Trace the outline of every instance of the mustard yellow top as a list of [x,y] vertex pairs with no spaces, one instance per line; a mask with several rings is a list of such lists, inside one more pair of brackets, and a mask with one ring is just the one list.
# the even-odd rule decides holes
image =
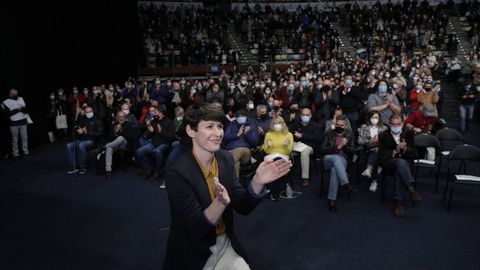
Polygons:
[[[269,131],[266,135],[264,141],[264,143],[262,147],[265,153],[268,154],[279,154],[290,155],[293,149],[293,142],[294,142],[292,133],[288,132],[289,133],[283,133],[275,131]],[[287,145],[284,145],[284,141],[288,139],[291,142]],[[272,141],[272,145],[271,147],[268,145],[268,141]]]
[[[212,201],[216,198],[217,194],[216,193],[216,189],[214,181],[214,178],[217,177],[218,179],[218,163],[214,154],[210,168],[205,168],[201,162],[200,162],[192,148],[193,157],[194,156],[196,161],[200,167],[208,186],[209,191]],[[225,233],[225,224],[222,218],[220,218],[220,220],[216,228],[216,236],[219,236]]]

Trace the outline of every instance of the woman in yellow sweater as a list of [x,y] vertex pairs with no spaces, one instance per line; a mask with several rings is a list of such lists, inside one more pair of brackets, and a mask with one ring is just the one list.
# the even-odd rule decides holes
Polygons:
[[[293,135],[289,132],[287,127],[282,117],[278,116],[272,119],[270,127],[270,131],[266,133],[262,149],[267,154],[264,158],[264,160],[273,160],[277,158],[282,158],[289,161],[289,157],[293,149]],[[286,184],[288,182],[288,176],[285,176],[270,184],[269,185],[270,193],[270,197],[272,201],[278,201],[279,195],[280,193],[285,187],[287,185],[287,190],[290,189],[291,191],[291,184]],[[292,192],[287,192],[287,197],[291,197],[288,193]]]
[[280,157],[286,160],[289,160],[289,157],[293,149],[293,135],[289,131],[282,117],[279,116],[272,119],[270,127],[270,131],[266,134],[262,148],[265,153],[267,154],[264,158],[264,160],[272,160],[278,157]]

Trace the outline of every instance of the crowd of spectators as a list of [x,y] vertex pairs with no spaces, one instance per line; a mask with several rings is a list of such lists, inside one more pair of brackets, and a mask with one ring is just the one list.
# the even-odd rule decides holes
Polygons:
[[[108,178],[112,178],[112,168],[116,167],[112,155],[118,151],[124,152],[133,157],[141,175],[148,179],[161,181],[166,167],[191,145],[182,124],[185,110],[202,102],[212,103],[222,110],[229,121],[225,125],[223,147],[233,154],[237,175],[241,175],[242,168],[250,165],[251,157],[260,158],[258,154],[288,157],[293,152],[299,153],[302,172],[300,181],[302,186],[308,186],[310,178],[310,157],[337,155],[336,149],[340,149],[339,155],[325,159],[325,166],[335,167],[336,174],[332,174],[329,196],[331,211],[336,210],[336,186],[342,185],[347,192],[353,192],[347,172],[353,153],[358,154],[359,149],[371,151],[379,141],[379,134],[391,126],[392,117],[402,115],[402,124],[394,123],[416,133],[433,132],[441,126],[443,92],[440,80],[445,78],[449,67],[442,57],[428,56],[410,58],[406,52],[399,57],[391,54],[384,57],[378,56],[366,59],[361,58],[338,60],[334,59],[324,60],[311,64],[293,63],[285,70],[274,69],[270,71],[266,65],[223,73],[218,78],[208,77],[197,79],[182,78],[175,80],[156,78],[150,81],[129,79],[123,87],[112,85],[99,85],[79,91],[76,87],[69,93],[61,89],[50,95],[49,105],[68,115],[70,131],[59,134],[76,134],[76,141],[67,145],[70,164],[69,173],[84,173],[87,165],[89,153],[92,149],[105,155],[102,165]],[[369,165],[362,175],[372,179],[371,192],[376,190],[375,171],[379,157],[368,158]],[[459,94],[459,101],[464,103],[465,115],[469,113],[470,105],[475,104],[477,95],[475,90]],[[475,89],[479,86],[471,81],[461,90]],[[278,192],[272,192],[272,199],[278,199]],[[50,117],[51,127],[55,126],[54,117]],[[291,188],[295,181],[286,181]],[[337,135],[346,139],[338,141]],[[271,189],[278,191],[278,186]],[[464,129],[468,128],[467,120]]]
[[145,60],[141,65],[150,67],[193,66],[215,64],[239,63],[241,54],[237,47],[229,43],[228,32],[228,24],[232,25],[242,42],[246,44],[250,53],[257,56],[259,62],[302,61],[311,62],[342,57],[347,54],[341,44],[333,24],[337,21],[345,29],[354,47],[365,52],[367,57],[392,54],[398,57],[405,51],[411,59],[416,54],[425,54],[431,52],[435,54],[452,58],[457,55],[458,47],[457,34],[452,31],[449,25],[449,16],[458,15],[455,11],[457,6],[459,14],[469,23],[468,31],[475,53],[478,52],[479,27],[478,22],[479,10],[477,1],[464,2],[455,7],[453,1],[441,2],[435,5],[431,4],[424,0],[420,2],[407,0],[400,2],[375,3],[371,8],[358,2],[340,7],[334,6],[322,10],[315,6],[298,6],[294,13],[284,7],[254,6],[245,5],[241,8],[235,8],[228,14],[215,9],[199,8],[186,5],[171,9],[164,6],[139,6],[140,23],[142,28]]
[[238,63],[240,58],[240,53],[233,48],[228,39],[227,32],[227,26],[225,16],[216,9],[198,8],[186,5],[177,7],[173,10],[164,5],[157,6],[152,4],[139,6],[139,16],[142,33],[142,39],[145,58],[141,66],[155,67],[182,66],[196,66],[217,63],[227,64],[228,63]]
[[437,5],[431,5],[426,1],[419,2],[406,0],[402,2],[381,4],[378,1],[372,8],[362,7],[357,3],[352,6],[348,5],[344,11],[344,25],[348,29],[353,45],[359,48],[365,48],[369,55],[383,54],[392,53],[397,56],[406,51],[411,58],[417,50],[421,52],[428,51],[438,51],[445,55],[456,56],[458,43],[455,34],[451,33],[449,25],[449,11],[452,7],[452,3],[440,3]]
[[478,53],[480,50],[479,46],[480,36],[480,24],[479,26],[480,18],[480,3],[477,1],[462,1],[458,6],[458,12],[460,17],[460,21],[464,21],[466,24],[464,29],[468,34],[469,38],[471,39],[472,51],[474,53]]
[[[285,7],[273,9],[269,6],[263,8],[251,8],[245,5],[241,10],[237,9],[232,10],[231,20],[235,27],[236,32],[241,36],[242,41],[248,45],[252,52],[258,56],[259,61],[271,61],[302,60],[309,61],[320,59],[328,59],[338,56],[340,42],[337,38],[337,34],[331,23],[336,20],[336,15],[335,11],[322,11],[310,6],[303,8],[300,5],[295,12],[289,12]],[[291,55],[293,59],[288,59],[286,55]]]

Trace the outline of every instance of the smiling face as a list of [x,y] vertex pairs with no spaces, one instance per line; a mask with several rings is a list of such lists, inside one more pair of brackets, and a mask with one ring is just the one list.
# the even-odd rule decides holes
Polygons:
[[224,132],[222,123],[218,121],[207,121],[201,120],[198,124],[195,131],[188,124],[187,131],[188,135],[192,138],[193,146],[196,153],[203,152],[213,153],[219,150],[223,138]]

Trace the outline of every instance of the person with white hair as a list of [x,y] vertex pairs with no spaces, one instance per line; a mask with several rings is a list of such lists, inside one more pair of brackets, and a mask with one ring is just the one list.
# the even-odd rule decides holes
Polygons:
[[26,104],[23,98],[18,96],[18,91],[15,89],[11,89],[9,93],[9,98],[8,98],[2,102],[1,106],[6,113],[9,117],[9,122],[10,130],[12,138],[11,143],[11,149],[13,157],[17,158],[21,155],[19,153],[18,140],[19,134],[20,136],[23,155],[25,156],[29,155],[28,145],[27,124],[28,120],[28,116],[26,112]]

